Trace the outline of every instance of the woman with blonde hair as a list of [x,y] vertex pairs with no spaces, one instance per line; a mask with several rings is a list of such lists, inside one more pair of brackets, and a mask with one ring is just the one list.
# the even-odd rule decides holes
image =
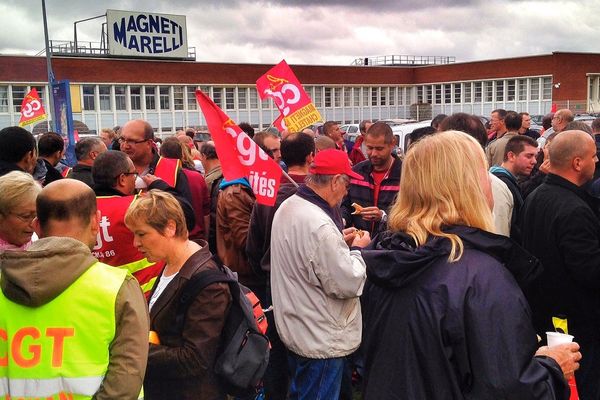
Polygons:
[[0,251],[11,250],[25,250],[31,244],[31,240],[34,232],[34,226],[33,222],[36,216],[36,199],[42,188],[39,183],[34,180],[31,174],[19,171],[14,171],[0,177]]
[[365,375],[364,399],[418,399],[568,399],[568,388],[564,376],[572,376],[581,357],[576,342],[551,348],[538,348],[527,302],[519,286],[527,284],[540,268],[539,262],[507,238],[493,234],[492,208],[493,203],[485,155],[476,140],[462,132],[448,131],[421,139],[408,152],[404,161],[398,197],[389,214],[388,231],[378,235],[362,253],[367,266],[368,281],[363,299]]
[[125,222],[134,235],[134,245],[152,262],[163,260],[167,264],[152,290],[149,302],[150,316],[150,329],[153,333],[154,339],[150,345],[148,362],[144,385],[145,398],[149,400],[182,399],[225,400],[225,395],[219,387],[217,378],[213,371],[216,353],[221,340],[221,335],[231,300],[229,288],[226,283],[216,283],[206,286],[189,305],[182,325],[176,321],[177,311],[185,285],[193,276],[206,270],[218,268],[209,251],[206,241],[193,242],[189,240],[184,215],[178,201],[168,193],[157,190],[152,190],[133,202],[126,213]]

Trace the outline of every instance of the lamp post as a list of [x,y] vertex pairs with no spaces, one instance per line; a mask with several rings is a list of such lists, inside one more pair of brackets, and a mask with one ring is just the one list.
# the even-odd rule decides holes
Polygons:
[[48,113],[50,117],[50,127],[52,131],[56,131],[56,125],[54,117],[54,103],[52,89],[52,85],[54,81],[54,76],[52,68],[51,53],[49,46],[47,22],[45,3],[45,0],[41,0],[42,4],[42,9],[44,30],[45,42],[45,47],[47,66],[48,83],[49,93],[48,97],[50,109]]

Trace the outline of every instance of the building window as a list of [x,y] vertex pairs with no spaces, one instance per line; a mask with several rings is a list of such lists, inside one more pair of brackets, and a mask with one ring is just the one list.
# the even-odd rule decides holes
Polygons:
[[336,107],[342,107],[342,88],[333,88],[333,106]]
[[325,107],[328,108],[332,106],[332,88],[328,87],[325,87],[324,89],[324,93]]
[[380,105],[378,103],[379,97],[378,92],[379,88],[374,87],[372,88],[371,89],[371,106],[376,106]]
[[9,112],[8,86],[0,86],[0,112]]
[[399,88],[394,87],[390,87],[389,90],[389,99],[388,104],[391,106],[395,106],[393,105],[397,104],[396,98],[397,90]]
[[451,84],[445,84],[444,87],[444,103],[446,104],[450,104],[452,101],[452,89]]
[[357,90],[357,96],[362,98],[361,106],[365,107],[369,105],[369,90],[371,90],[367,87],[363,87]]
[[149,86],[147,86],[143,89],[145,89],[145,109],[148,110],[156,110],[156,100],[155,96],[156,94],[155,87]]
[[406,92],[406,88],[397,88],[398,98],[397,104],[399,105],[403,105],[405,101],[404,98]]
[[360,88],[358,87],[354,87],[356,88],[352,88],[352,92],[353,104],[355,107],[359,107],[360,105]]
[[520,79],[516,82],[518,82],[518,100],[521,101],[526,101],[527,99],[527,80],[525,79]]
[[498,80],[500,81],[496,81],[496,101],[499,102],[503,102],[504,100],[504,81]]
[[540,98],[540,85],[539,78],[533,78],[531,79],[530,80],[530,100],[539,100]]
[[435,85],[435,104],[441,104],[442,98],[442,85]]
[[212,97],[213,101],[218,107],[223,108],[222,99],[222,92],[223,88],[215,87],[213,87],[212,92],[213,96]]
[[457,103],[455,104],[461,103],[461,84],[459,83],[455,83],[454,86],[454,103]]
[[423,103],[424,101],[423,86],[418,86],[417,89],[417,103]]
[[160,86],[159,89],[159,98],[160,110],[169,110],[170,108],[170,87],[166,86]]
[[111,95],[110,86],[102,85],[100,86],[99,87],[99,102],[100,110],[103,111],[107,111],[111,110]]
[[195,93],[196,91],[196,86],[188,86],[186,87],[187,95],[187,106],[188,110],[197,110],[197,106],[198,107]]
[[95,109],[95,86],[91,85],[83,85],[82,89],[83,93],[83,109],[86,110],[94,111]]
[[550,77],[546,77],[544,78],[543,79],[543,95],[542,99],[545,100],[551,100],[552,98],[552,80]]
[[484,88],[484,101],[487,102],[491,102],[494,100],[493,93],[493,82],[491,81],[485,81],[487,82],[483,82]]
[[343,90],[344,107],[350,107],[352,104],[352,88],[345,87]]
[[464,83],[464,103],[472,103],[473,99],[472,98],[472,84],[471,82],[468,82]]
[[26,91],[26,86],[12,86],[12,90],[13,108],[15,112],[20,112],[23,99],[24,99]]
[[323,98],[322,87],[318,86],[317,85],[314,89],[314,102],[316,107],[318,108],[322,108],[323,106]]
[[515,80],[508,80],[507,83],[507,101],[514,101],[515,99]]
[[130,86],[129,91],[130,89],[130,106],[131,110],[141,110],[141,87],[139,86]]
[[227,110],[231,110],[235,109],[235,88],[225,88],[225,102],[226,108]]
[[125,110],[127,109],[126,100],[126,86],[122,86],[118,85],[120,86],[114,86],[115,94],[115,109],[118,110]]
[[245,110],[246,110],[248,106],[247,97],[247,88],[237,88],[238,104],[238,109]]
[[184,110],[184,87],[182,86],[175,86],[173,87],[173,91],[174,109],[177,110]]
[[425,93],[425,102],[429,104],[432,104],[432,86],[428,85],[424,87]]
[[250,104],[250,109],[258,109],[258,96],[256,88],[250,88],[249,92]]
[[388,88],[384,87],[380,87],[382,88],[379,88],[380,92],[380,104],[381,106],[385,106],[388,105],[387,99],[388,97]]
[[477,103],[483,102],[482,101],[482,82],[475,82],[474,85],[474,102]]

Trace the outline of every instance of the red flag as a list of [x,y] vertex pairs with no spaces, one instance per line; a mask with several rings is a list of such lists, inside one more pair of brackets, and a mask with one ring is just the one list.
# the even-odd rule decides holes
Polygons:
[[34,123],[44,119],[46,119],[46,114],[36,89],[32,88],[30,92],[26,95],[22,102],[21,107],[21,117],[19,123],[20,127]]
[[245,133],[205,94],[200,90],[196,90],[197,101],[204,115],[215,146],[225,179],[229,181],[242,178],[248,178],[258,203],[271,206],[275,203],[281,175],[281,167],[271,158]]
[[557,104],[555,103],[553,103],[551,107],[551,112],[554,113],[557,111]]
[[261,99],[268,97],[272,98],[283,116],[285,124],[290,132],[297,132],[310,125],[321,120],[321,116],[288,64],[283,59],[279,64],[272,68],[257,80],[256,84],[258,93]]
[[276,128],[281,132],[282,132],[287,129],[283,116],[284,115],[281,115],[271,124]]

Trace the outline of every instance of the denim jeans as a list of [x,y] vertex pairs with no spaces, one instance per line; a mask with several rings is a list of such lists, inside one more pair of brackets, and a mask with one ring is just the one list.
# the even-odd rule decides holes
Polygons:
[[288,357],[292,377],[289,396],[289,400],[338,400],[340,392],[342,373],[344,366],[344,358],[316,359],[305,358],[289,352]]

